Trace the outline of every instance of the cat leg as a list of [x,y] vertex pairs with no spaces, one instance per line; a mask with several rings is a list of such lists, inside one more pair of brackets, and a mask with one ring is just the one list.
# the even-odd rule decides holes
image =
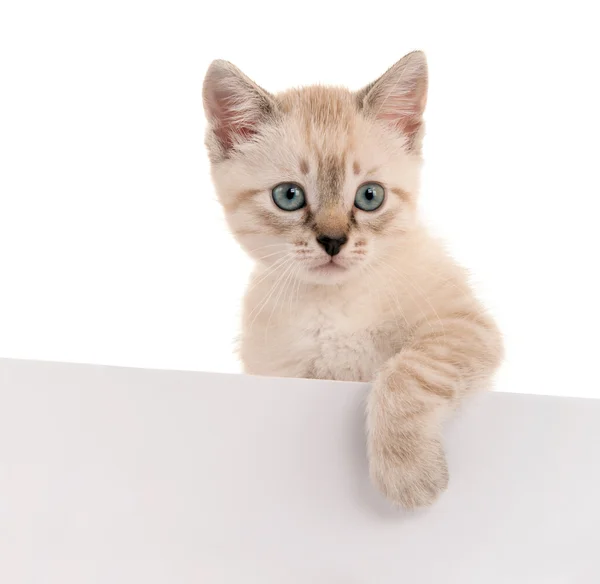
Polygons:
[[441,424],[469,391],[486,383],[501,361],[503,351],[501,337],[492,318],[482,313],[475,300],[464,299],[458,304],[461,309],[435,313],[417,324],[407,345],[386,363],[374,381],[369,398],[367,416],[368,448],[371,479],[384,495],[394,503],[407,508],[423,507],[432,504],[448,485],[448,470],[441,438]]

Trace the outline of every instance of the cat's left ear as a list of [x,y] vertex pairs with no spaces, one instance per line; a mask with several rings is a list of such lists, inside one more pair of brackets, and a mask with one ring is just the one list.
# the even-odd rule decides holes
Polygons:
[[415,51],[402,58],[377,80],[358,92],[357,97],[359,104],[367,115],[382,121],[406,136],[408,149],[420,149],[420,143],[423,131],[423,114],[425,109],[427,97],[428,75],[426,58],[424,53],[420,51]]
[[252,138],[259,130],[261,124],[265,122],[274,114],[276,108],[275,99],[232,64],[223,60],[215,60],[210,66],[205,77],[203,87],[203,100],[206,117],[209,124],[209,138],[207,142],[211,155],[216,159],[226,156],[235,146]]

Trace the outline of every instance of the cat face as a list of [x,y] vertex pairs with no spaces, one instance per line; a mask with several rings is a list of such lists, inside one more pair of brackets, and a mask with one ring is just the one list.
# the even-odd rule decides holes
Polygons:
[[423,53],[410,53],[375,82],[357,93],[339,88],[314,86],[271,95],[255,84],[230,63],[215,61],[208,70],[204,85],[204,105],[209,124],[206,137],[213,179],[229,225],[237,240],[252,257],[285,275],[322,284],[335,284],[359,275],[368,276],[370,266],[386,261],[387,251],[402,245],[403,238],[415,224],[415,201],[418,190],[423,112],[426,98],[427,70]]

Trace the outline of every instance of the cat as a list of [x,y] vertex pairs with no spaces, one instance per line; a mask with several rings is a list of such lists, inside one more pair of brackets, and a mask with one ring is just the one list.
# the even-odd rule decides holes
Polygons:
[[214,185],[233,236],[256,262],[244,300],[240,356],[246,373],[258,375],[372,382],[367,407],[367,433],[370,477],[390,502],[410,509],[431,505],[447,488],[449,476],[441,435],[442,423],[465,396],[487,386],[503,358],[503,340],[496,324],[471,291],[466,274],[422,225],[417,214],[428,75],[425,55],[418,50],[405,56],[375,81],[356,93],[340,87],[311,86],[271,95],[229,62],[217,60],[210,65],[203,84],[203,101],[207,122],[206,143]]

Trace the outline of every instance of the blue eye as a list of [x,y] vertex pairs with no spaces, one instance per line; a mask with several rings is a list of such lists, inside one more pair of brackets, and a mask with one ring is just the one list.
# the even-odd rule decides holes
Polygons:
[[373,211],[379,208],[383,203],[385,196],[385,192],[383,187],[376,183],[368,183],[359,187],[356,194],[354,203],[356,207],[364,211]]
[[282,183],[275,187],[272,192],[272,198],[276,205],[281,209],[287,211],[295,211],[300,209],[306,205],[304,190],[299,185],[292,183]]

